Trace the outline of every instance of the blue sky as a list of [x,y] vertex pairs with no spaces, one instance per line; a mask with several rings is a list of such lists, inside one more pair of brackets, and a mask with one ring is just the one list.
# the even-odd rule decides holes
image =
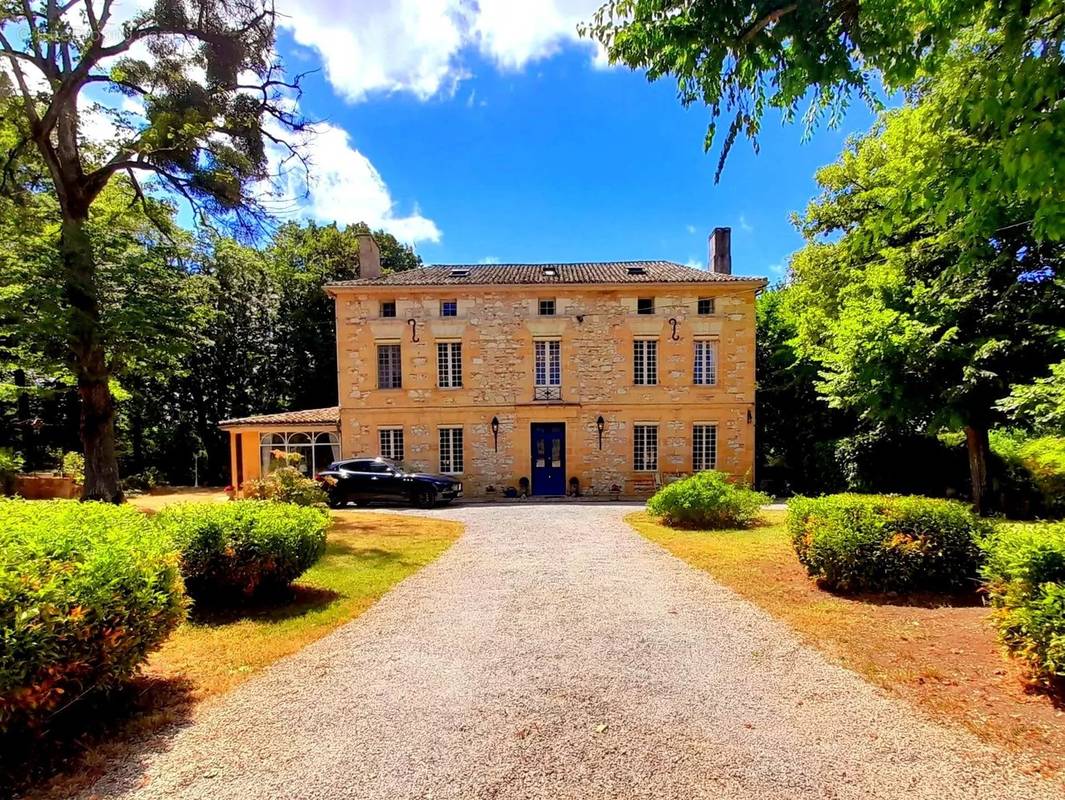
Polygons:
[[[801,243],[788,218],[815,194],[814,171],[835,158],[849,133],[866,130],[874,119],[866,108],[856,105],[838,130],[822,128],[805,144],[801,124],[783,126],[776,116],[766,118],[758,156],[745,140],[737,141],[720,184],[712,182],[718,152],[703,153],[702,142],[708,118],[705,107],[681,108],[671,79],[649,84],[641,73],[595,65],[595,49],[572,34],[573,18],[583,18],[582,2],[544,1],[558,16],[545,22],[537,9],[522,8],[525,20],[490,14],[489,3],[448,0],[390,3],[366,0],[366,18],[347,30],[345,18],[329,18],[330,3],[303,0],[282,32],[278,48],[290,70],[321,69],[305,80],[301,109],[329,131],[313,154],[312,199],[303,203],[302,215],[340,223],[364,219],[412,242],[427,263],[502,261],[563,261],[659,258],[706,265],[706,236],[715,225],[732,226],[735,272],[781,278],[789,254]],[[455,20],[455,30],[441,30],[440,20]]]

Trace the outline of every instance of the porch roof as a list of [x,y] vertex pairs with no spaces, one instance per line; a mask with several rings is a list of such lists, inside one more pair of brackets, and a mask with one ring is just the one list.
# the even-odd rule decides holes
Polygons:
[[314,425],[339,427],[339,406],[325,408],[293,411],[270,414],[259,415],[223,420],[218,423],[220,428],[288,425],[299,426]]

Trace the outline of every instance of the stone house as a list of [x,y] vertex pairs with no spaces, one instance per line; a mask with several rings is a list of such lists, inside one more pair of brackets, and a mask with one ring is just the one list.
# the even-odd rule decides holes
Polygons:
[[328,285],[336,307],[339,407],[229,420],[220,423],[231,435],[233,485],[261,474],[275,449],[300,451],[310,473],[343,456],[383,455],[417,470],[461,475],[467,498],[502,493],[509,487],[545,495],[568,494],[577,486],[582,494],[643,494],[673,476],[713,467],[749,480],[754,464],[755,296],[766,280],[731,275],[730,230],[718,227],[710,236],[710,269],[702,270],[664,261],[434,266],[381,276],[377,246],[369,236],[360,243],[361,279]]

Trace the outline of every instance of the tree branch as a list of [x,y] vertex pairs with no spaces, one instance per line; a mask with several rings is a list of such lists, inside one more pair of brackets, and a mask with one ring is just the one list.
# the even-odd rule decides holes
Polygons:
[[797,10],[799,5],[796,1],[770,12],[757,20],[741,34],[739,39],[740,43],[746,44],[765,28],[769,25],[778,21],[782,17]]

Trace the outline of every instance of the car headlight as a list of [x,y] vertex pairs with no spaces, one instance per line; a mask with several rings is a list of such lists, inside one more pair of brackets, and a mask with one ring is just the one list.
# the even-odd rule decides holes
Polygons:
[[456,485],[456,491],[461,492],[462,492],[463,488],[463,484],[459,481]]

